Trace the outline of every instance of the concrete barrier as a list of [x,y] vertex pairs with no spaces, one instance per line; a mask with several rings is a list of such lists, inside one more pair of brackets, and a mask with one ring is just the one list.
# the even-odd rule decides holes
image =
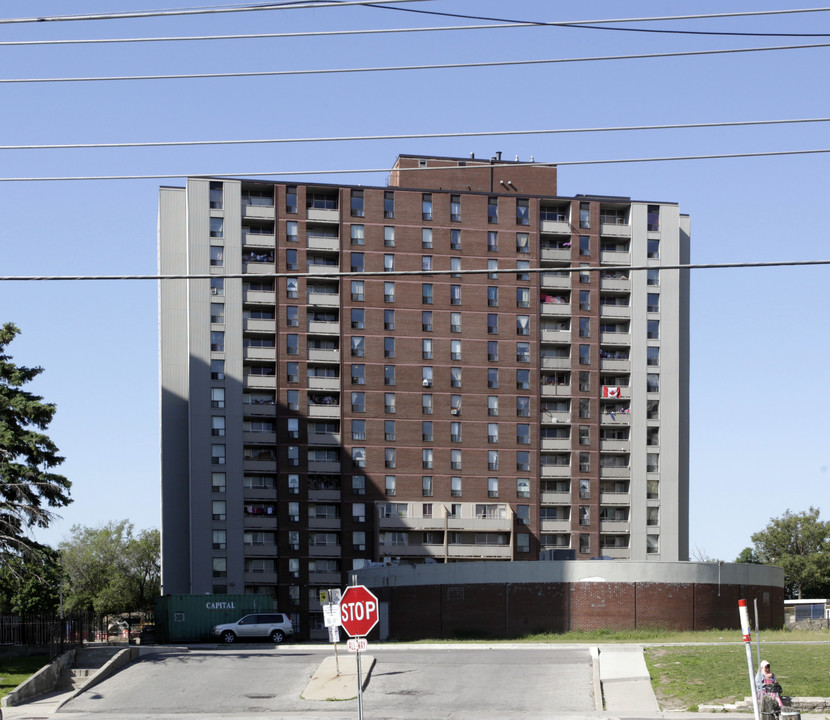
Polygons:
[[2,700],[2,705],[8,707],[20,705],[34,698],[51,691],[55,688],[62,671],[66,668],[71,666],[75,657],[75,649],[71,649],[59,656],[53,661],[39,670],[5,696]]

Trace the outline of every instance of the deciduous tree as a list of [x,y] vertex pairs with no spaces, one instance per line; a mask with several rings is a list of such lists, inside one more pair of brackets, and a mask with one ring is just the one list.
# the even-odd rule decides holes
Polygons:
[[9,569],[15,568],[15,560],[44,547],[33,539],[30,528],[47,528],[54,517],[53,509],[68,505],[71,501],[69,495],[70,481],[53,470],[65,460],[58,453],[57,447],[45,433],[55,414],[55,405],[43,402],[43,398],[23,388],[44,370],[39,367],[28,367],[16,365],[6,351],[8,345],[20,332],[12,322],[0,325],[0,564]]
[[763,530],[751,535],[756,555],[761,563],[781,566],[785,572],[785,581],[789,595],[798,598],[812,593],[825,591],[830,583],[830,523],[820,520],[820,510],[811,506],[808,511],[795,514],[787,510],[780,518],[773,518]]

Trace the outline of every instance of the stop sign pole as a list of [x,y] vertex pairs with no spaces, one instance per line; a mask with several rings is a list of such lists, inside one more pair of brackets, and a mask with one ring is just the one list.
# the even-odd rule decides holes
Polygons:
[[[378,598],[364,586],[349,586],[344,592],[340,601],[341,624],[346,632],[352,637],[365,637],[379,621]],[[358,692],[358,701],[359,719],[363,720],[363,700],[362,685],[361,652],[358,650],[356,659]]]

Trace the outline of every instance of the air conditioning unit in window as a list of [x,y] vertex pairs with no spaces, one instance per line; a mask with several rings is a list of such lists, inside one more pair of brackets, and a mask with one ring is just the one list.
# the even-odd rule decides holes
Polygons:
[[288,519],[292,522],[299,522],[299,516],[295,515],[293,515]]
[[458,408],[451,408],[450,413],[455,416],[460,415],[460,409]]
[[355,545],[354,548],[355,551],[365,551],[366,547],[364,543],[363,545]]
[[357,516],[353,518],[354,522],[362,523],[365,522],[365,516]]
[[431,381],[427,379],[425,379],[422,381],[422,385],[425,387],[430,387],[431,385]]

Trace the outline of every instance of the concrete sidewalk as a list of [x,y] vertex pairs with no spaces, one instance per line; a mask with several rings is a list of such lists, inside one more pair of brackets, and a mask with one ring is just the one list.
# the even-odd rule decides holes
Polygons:
[[652,688],[649,674],[645,663],[642,646],[614,645],[598,646],[599,678],[604,699],[606,712],[618,716],[657,717],[661,712]]

